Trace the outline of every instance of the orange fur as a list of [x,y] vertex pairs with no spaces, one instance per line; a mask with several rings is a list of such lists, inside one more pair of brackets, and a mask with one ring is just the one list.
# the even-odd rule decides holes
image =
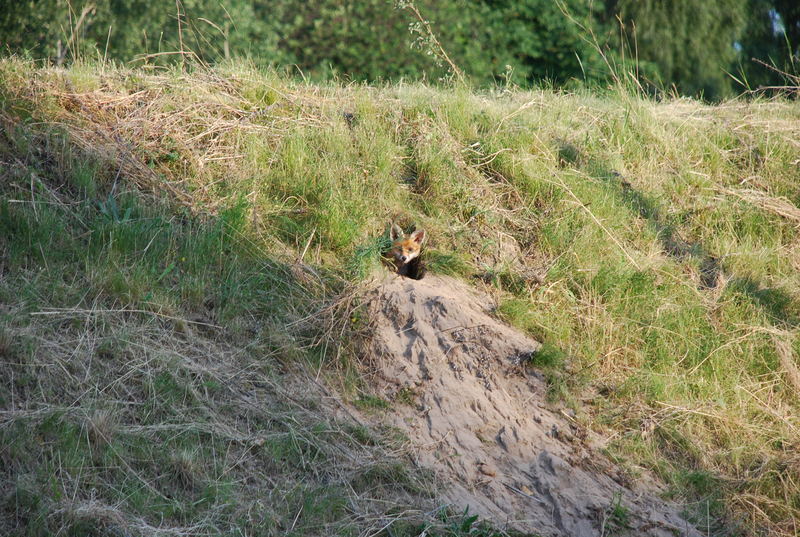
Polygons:
[[407,236],[400,227],[395,224],[391,227],[390,238],[394,241],[390,253],[398,273],[405,275],[407,269],[409,265],[413,260],[418,259],[422,251],[422,247],[427,237],[425,231],[421,229],[417,230]]

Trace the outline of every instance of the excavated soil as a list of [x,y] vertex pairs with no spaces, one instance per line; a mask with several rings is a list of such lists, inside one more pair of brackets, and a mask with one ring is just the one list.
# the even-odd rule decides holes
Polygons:
[[433,471],[447,487],[440,495],[457,510],[468,509],[502,527],[547,536],[591,537],[604,535],[697,536],[701,535],[680,516],[678,507],[658,498],[658,485],[646,476],[630,487],[613,464],[591,447],[602,441],[546,402],[546,386],[541,375],[523,365],[540,344],[491,316],[491,300],[456,280],[433,275],[418,281],[392,275],[367,293],[365,304],[372,330],[363,350],[363,362],[373,380],[376,393],[394,402],[390,411],[374,419],[403,430],[411,440],[418,465]]

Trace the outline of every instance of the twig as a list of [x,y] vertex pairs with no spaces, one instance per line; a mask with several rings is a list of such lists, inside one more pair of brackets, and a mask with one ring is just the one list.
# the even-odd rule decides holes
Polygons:
[[398,4],[400,8],[410,10],[418,20],[422,28],[424,29],[431,44],[436,46],[438,54],[441,58],[445,60],[454,76],[456,76],[461,84],[466,85],[466,82],[461,70],[455,64],[450,58],[439,41],[436,37],[428,21],[424,19],[419,10],[412,0],[401,0]]
[[314,237],[317,228],[315,226],[310,235],[302,252],[299,257],[297,262],[299,263],[303,261],[305,255]]
[[[800,83],[800,76],[793,75],[784,71],[757,58],[751,58],[752,61],[761,65],[781,75],[786,77],[791,80]],[[780,88],[800,89],[800,86],[780,86]]]
[[183,70],[185,67],[185,56],[183,55],[184,47],[182,33],[181,6],[181,0],[175,0],[176,5],[178,30],[180,51],[182,53],[181,58],[181,69]]
[[197,321],[193,321],[179,317],[164,314],[147,310],[135,309],[73,309],[66,308],[62,309],[56,309],[29,313],[32,316],[55,315],[72,314],[83,314],[87,315],[100,314],[127,313],[135,313],[148,314],[172,320],[182,321],[186,323],[206,326],[218,329],[222,329],[224,327],[214,324]]
[[504,482],[502,484],[514,492],[521,495],[525,497],[533,500],[543,505],[547,505],[546,502],[532,495],[528,494],[521,490]]

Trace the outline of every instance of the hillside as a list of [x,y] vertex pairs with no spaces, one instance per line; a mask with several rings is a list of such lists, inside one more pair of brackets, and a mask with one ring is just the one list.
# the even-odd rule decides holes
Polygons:
[[[488,515],[484,526],[442,500],[448,484],[416,458],[417,439],[389,423],[398,417],[413,417],[423,396],[411,390],[386,390],[375,384],[370,342],[376,334],[369,292],[385,271],[380,261],[388,221],[428,230],[426,260],[431,277],[461,280],[493,300],[492,314],[542,344],[516,365],[544,382],[548,411],[574,424],[625,484],[659,478],[662,498],[674,502],[707,535],[795,535],[800,514],[800,341],[800,102],[785,100],[732,101],[712,107],[688,100],[654,102],[619,88],[604,93],[502,90],[484,93],[419,85],[313,85],[239,65],[190,72],[129,70],[104,64],[45,69],[14,59],[0,61],[0,493],[0,533],[15,535],[421,535],[501,535],[520,530]],[[620,535],[633,528],[618,501],[612,529]]]

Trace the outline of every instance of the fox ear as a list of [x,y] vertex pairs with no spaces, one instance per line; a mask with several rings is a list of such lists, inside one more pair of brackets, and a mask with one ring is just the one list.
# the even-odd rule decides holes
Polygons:
[[390,232],[390,238],[392,241],[396,241],[404,237],[404,233],[401,227],[396,224],[392,224]]
[[423,244],[426,238],[426,233],[424,230],[420,229],[415,231],[410,235],[410,239],[415,242],[416,242],[421,245]]

